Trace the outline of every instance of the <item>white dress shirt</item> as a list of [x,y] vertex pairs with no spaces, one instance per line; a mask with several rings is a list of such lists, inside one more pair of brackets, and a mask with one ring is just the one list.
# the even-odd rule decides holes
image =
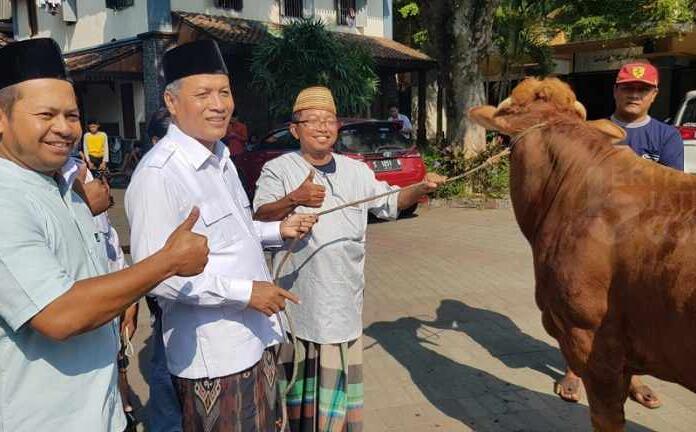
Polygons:
[[[117,232],[113,227],[108,216],[108,212],[104,210],[101,214],[94,216],[94,222],[98,232],[104,241],[108,260],[108,268],[110,273],[122,270],[128,267],[123,251],[121,247],[119,237]],[[85,162],[71,156],[61,170],[62,175],[66,183],[72,185],[77,177],[80,167]],[[92,182],[94,178],[91,172],[87,169],[86,174],[85,182]]]
[[240,372],[256,364],[260,359],[265,348],[282,342],[285,334],[276,316],[269,317],[248,307],[253,281],[272,281],[265,261],[262,244],[281,245],[279,222],[267,223],[252,221],[250,205],[225,145],[217,142],[213,153],[172,124],[166,136],[142,159],[133,175],[125,196],[125,206],[131,229],[131,252],[136,263],[162,248],[172,231],[187,217],[194,206],[199,207],[201,215],[192,231],[206,235],[210,251],[208,264],[202,274],[192,277],[172,277],[152,290],[163,310],[163,330],[168,368],[175,376],[191,379],[220,377]]

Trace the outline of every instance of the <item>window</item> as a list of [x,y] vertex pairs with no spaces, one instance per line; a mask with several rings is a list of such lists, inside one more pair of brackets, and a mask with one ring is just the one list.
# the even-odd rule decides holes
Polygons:
[[282,3],[282,12],[283,16],[287,17],[298,18],[303,18],[303,0],[283,0]]
[[130,7],[134,5],[134,0],[106,0],[106,8],[117,10],[124,9]]
[[356,0],[336,0],[337,20],[339,25],[355,26],[356,10]]
[[241,11],[243,7],[243,0],[214,0],[215,2],[215,6],[219,8],[227,9],[231,9],[237,11]]
[[265,138],[258,147],[257,150],[296,150],[300,148],[299,141],[292,135],[288,129],[283,129],[276,132]]
[[696,125],[696,98],[688,100],[683,115],[681,119],[681,125],[688,125],[692,127]]

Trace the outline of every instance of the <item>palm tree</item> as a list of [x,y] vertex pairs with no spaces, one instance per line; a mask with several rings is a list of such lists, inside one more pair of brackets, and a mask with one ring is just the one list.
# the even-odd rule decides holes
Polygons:
[[314,85],[324,85],[332,90],[339,113],[347,116],[360,114],[367,110],[377,92],[378,80],[370,54],[364,48],[341,40],[333,33],[327,30],[320,20],[299,20],[284,27],[279,35],[271,35],[257,46],[252,56],[251,72],[254,77],[252,83],[268,97],[271,114],[277,118],[289,116],[296,95],[304,88]]

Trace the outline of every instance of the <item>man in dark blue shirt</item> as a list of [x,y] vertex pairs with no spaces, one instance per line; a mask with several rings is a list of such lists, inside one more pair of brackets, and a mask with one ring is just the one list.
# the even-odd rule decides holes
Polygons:
[[[632,148],[636,154],[644,158],[681,171],[684,167],[684,144],[677,129],[649,116],[648,112],[658,93],[658,70],[648,63],[630,63],[623,66],[618,73],[614,88],[615,110],[611,118],[614,123],[625,129],[627,133],[626,144]],[[653,390],[642,382],[638,376],[632,376],[629,391],[630,397],[645,407],[653,409],[661,406],[661,402]],[[555,391],[562,399],[573,402],[579,401],[581,379],[568,367],[565,376],[556,384]]]
[[639,156],[682,171],[684,166],[684,145],[680,135],[676,128],[650,117],[648,112],[658,93],[658,70],[653,66],[646,63],[630,63],[623,66],[619,72],[614,89],[614,96],[616,107],[611,119],[615,123],[625,129],[627,133],[626,142]]

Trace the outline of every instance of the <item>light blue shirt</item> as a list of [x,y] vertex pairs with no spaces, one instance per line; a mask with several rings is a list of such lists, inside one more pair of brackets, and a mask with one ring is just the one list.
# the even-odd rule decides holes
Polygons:
[[107,263],[103,237],[95,227],[90,211],[80,197],[62,179],[59,184],[52,178],[23,168],[0,157],[0,275],[0,406],[0,432],[123,431],[126,423],[116,385],[117,379],[115,360],[119,346],[118,331],[114,321],[94,330],[61,342],[52,341],[31,328],[30,319],[72,287],[75,281],[107,273]]

